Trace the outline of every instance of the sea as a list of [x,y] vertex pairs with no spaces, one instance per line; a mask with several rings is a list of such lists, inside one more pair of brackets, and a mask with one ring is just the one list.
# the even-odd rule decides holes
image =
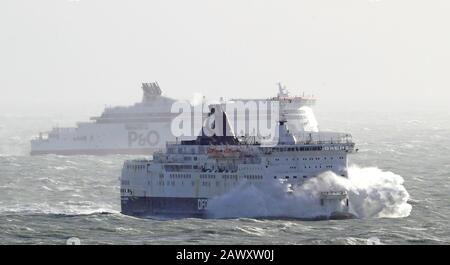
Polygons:
[[64,244],[75,238],[81,244],[374,244],[450,244],[450,112],[444,110],[436,111],[424,110],[390,112],[381,110],[349,111],[316,111],[320,131],[339,131],[351,133],[359,151],[349,156],[349,180],[336,180],[335,176],[324,176],[318,181],[310,183],[308,190],[319,188],[332,182],[346,188],[350,197],[350,205],[357,218],[341,220],[305,220],[301,216],[310,214],[314,209],[310,209],[302,193],[285,200],[277,194],[253,189],[235,191],[233,195],[217,200],[218,216],[210,219],[153,217],[144,219],[121,215],[120,210],[120,173],[124,160],[145,157],[125,155],[91,156],[86,155],[72,156],[50,155],[30,156],[30,139],[56,125],[72,125],[81,120],[88,120],[88,116],[66,115],[14,114],[0,113],[0,244]]

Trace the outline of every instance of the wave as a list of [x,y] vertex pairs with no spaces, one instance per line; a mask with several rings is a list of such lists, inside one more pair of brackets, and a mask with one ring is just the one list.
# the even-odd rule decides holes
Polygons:
[[214,218],[228,218],[245,217],[249,218],[268,217],[313,218],[320,216],[329,216],[333,214],[320,205],[319,197],[321,192],[333,190],[346,190],[349,198],[349,210],[356,218],[399,218],[409,216],[412,206],[408,203],[409,195],[403,184],[404,180],[401,176],[391,172],[381,170],[375,167],[361,168],[357,166],[351,166],[348,170],[348,178],[341,177],[331,172],[326,172],[314,178],[308,180],[292,192],[288,193],[288,185],[281,183],[275,183],[259,186],[241,184],[230,192],[214,198],[209,201],[208,206],[210,216]]
[[318,126],[318,122],[313,112],[312,108],[311,108],[307,106],[304,106],[299,108],[300,113],[302,113],[301,117],[300,117],[299,121],[302,125],[302,130],[304,131],[317,132],[319,131]]
[[0,210],[0,215],[46,215],[69,216],[80,216],[102,214],[117,214],[121,212],[107,206],[89,207],[75,207],[71,206],[63,208],[49,206],[48,204],[37,204],[35,205],[31,205],[20,207],[6,207]]

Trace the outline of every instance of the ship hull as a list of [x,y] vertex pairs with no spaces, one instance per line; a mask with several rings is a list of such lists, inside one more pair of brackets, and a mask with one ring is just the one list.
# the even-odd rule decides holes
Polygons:
[[[121,213],[125,215],[143,218],[168,217],[171,218],[212,218],[215,217],[207,212],[206,208],[207,198],[187,198],[165,197],[141,197],[121,196]],[[295,218],[284,216],[259,216],[260,219],[294,219],[310,221],[325,220],[335,220],[352,219],[356,216],[348,211],[336,211],[328,215],[322,215],[309,217]]]
[[143,124],[126,125],[122,124],[94,124],[84,125],[76,130],[58,130],[58,137],[52,137],[48,139],[35,139],[31,141],[31,148],[30,155],[43,155],[47,154],[68,155],[99,155],[122,154],[144,154],[148,155],[165,147],[165,142],[177,139],[169,134],[169,123],[163,123],[153,124],[147,123]]
[[186,217],[207,218],[207,213],[202,207],[202,203],[207,199],[191,198],[161,197],[141,197],[121,196],[121,213],[127,215],[139,217],[169,216],[172,217]]

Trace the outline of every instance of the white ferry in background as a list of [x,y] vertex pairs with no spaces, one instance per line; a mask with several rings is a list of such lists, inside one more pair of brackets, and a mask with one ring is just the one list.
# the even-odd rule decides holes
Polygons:
[[[256,142],[250,143],[235,135],[224,110],[218,105],[211,105],[211,118],[216,123],[212,129],[207,120],[199,136],[194,140],[189,140],[167,144],[166,151],[154,153],[152,160],[129,160],[124,163],[121,178],[121,213],[128,215],[142,217],[165,216],[198,217],[214,217],[214,209],[211,209],[210,200],[223,195],[242,185],[252,185],[256,187],[280,182],[292,191],[300,187],[309,179],[316,177],[327,170],[343,177],[347,177],[347,155],[355,150],[350,134],[340,139],[325,139],[326,135],[320,136],[321,140],[298,139],[289,131],[286,120],[280,120],[275,145],[265,145]],[[317,195],[317,200],[311,202],[321,210],[319,215],[305,217],[315,219],[336,219],[353,217],[349,210],[348,193],[344,190],[321,190]]]
[[[142,101],[131,106],[122,106],[106,108],[99,117],[92,117],[90,122],[79,122],[76,127],[63,128],[59,127],[53,128],[50,132],[40,133],[38,137],[31,141],[31,155],[50,154],[70,155],[89,154],[94,155],[117,154],[151,154],[155,151],[163,149],[167,141],[175,141],[176,137],[171,133],[171,122],[179,114],[170,112],[172,105],[177,100],[162,95],[162,91],[158,83],[142,83],[143,95]],[[316,132],[317,128],[314,115],[309,108],[305,109],[314,105],[316,101],[313,97],[305,96],[290,96],[287,90],[279,84],[279,92],[277,96],[269,99],[240,99],[222,100],[221,104],[229,103],[235,101],[279,101],[280,113],[285,118],[293,133]],[[242,120],[245,114],[238,113],[237,118]]]

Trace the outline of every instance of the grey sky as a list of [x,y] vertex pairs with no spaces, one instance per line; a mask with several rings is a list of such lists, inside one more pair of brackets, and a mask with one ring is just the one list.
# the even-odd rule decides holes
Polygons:
[[201,92],[209,98],[225,97],[272,97],[276,91],[275,82],[282,81],[294,92],[314,93],[323,105],[335,107],[353,105],[363,107],[390,106],[400,103],[405,108],[421,106],[445,107],[449,99],[450,77],[450,1],[353,0],[269,1],[260,0],[214,1],[208,0],[172,1],[52,0],[1,0],[0,8],[0,111],[19,110],[51,112],[69,108],[101,108],[106,104],[130,104],[141,99],[140,82],[158,80],[165,94],[182,98],[190,98],[194,92]]

